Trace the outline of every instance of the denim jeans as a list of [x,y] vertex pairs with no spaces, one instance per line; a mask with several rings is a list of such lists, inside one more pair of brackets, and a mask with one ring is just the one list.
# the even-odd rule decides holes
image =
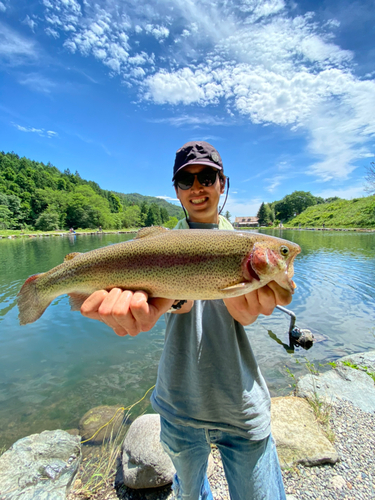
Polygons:
[[173,424],[161,417],[161,444],[171,459],[177,472],[173,481],[173,488],[175,496],[178,500],[213,500],[207,476],[208,457],[211,450],[210,444],[215,444],[220,452],[229,489],[231,500],[286,500],[279,462],[274,441],[271,435],[261,441],[252,441],[241,436],[215,429],[197,429],[192,427]]

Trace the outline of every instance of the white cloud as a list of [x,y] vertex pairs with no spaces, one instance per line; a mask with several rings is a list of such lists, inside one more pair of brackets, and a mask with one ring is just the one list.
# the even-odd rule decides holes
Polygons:
[[179,202],[178,198],[175,198],[167,196],[163,196],[159,195],[161,196],[156,196],[156,198],[164,199],[165,200],[171,202],[176,202],[180,203]]
[[194,128],[200,128],[203,126],[227,126],[231,124],[228,121],[221,118],[209,115],[183,115],[179,116],[159,119],[153,119],[148,121],[155,123],[167,123],[177,127],[186,126],[191,126]]
[[25,24],[29,26],[34,33],[34,30],[37,25],[37,23],[27,15],[23,22],[23,24]]
[[349,199],[361,197],[369,195],[364,191],[363,185],[355,185],[348,188],[341,189],[339,188],[331,188],[325,189],[316,194],[316,196],[319,196],[325,199],[328,198],[337,196],[337,197],[345,199]]
[[32,61],[37,59],[40,51],[39,51],[35,42],[20,35],[0,22],[0,57],[9,64],[14,66],[23,64],[27,61]]
[[[293,5],[283,0],[242,0],[223,2],[216,0],[162,0],[158,2],[129,0],[115,4],[112,0],[99,0],[94,4],[83,1],[82,8],[76,0],[42,0],[46,10],[45,19],[51,30],[50,35],[60,34],[65,48],[71,52],[94,57],[129,85],[139,86],[139,98],[161,105],[198,105],[204,107],[224,106],[231,117],[241,116],[257,124],[288,127],[308,138],[307,149],[316,159],[309,172],[322,181],[347,178],[356,167],[358,159],[370,154],[368,143],[375,137],[373,110],[375,106],[375,83],[373,74],[368,74],[365,81],[355,77],[354,54],[334,43],[334,36],[340,27],[338,20],[326,18],[320,25],[312,12],[302,15],[293,15]],[[183,116],[169,121],[176,126],[186,124],[200,126],[184,111]],[[274,178],[269,185],[269,191],[275,189],[282,178]]]
[[47,138],[57,137],[58,135],[56,132],[52,131],[46,131],[43,129],[36,128],[32,127],[26,127],[13,123],[13,124],[19,131],[29,133],[35,133],[42,137],[49,137]]
[[49,28],[49,27],[45,29],[45,33],[49,36],[51,36],[56,39],[60,37],[59,33],[55,30],[51,28]]
[[285,176],[283,176],[277,175],[273,177],[268,179],[265,179],[265,181],[267,185],[266,190],[271,193],[274,192],[277,187],[285,180]]
[[6,9],[5,5],[1,2],[0,3],[0,12],[5,12],[6,10]]
[[49,93],[56,88],[56,83],[49,79],[38,73],[30,73],[27,75],[19,78],[19,83],[27,86],[31,88],[32,90],[45,93]]
[[145,27],[145,31],[148,33],[152,34],[156,39],[160,40],[169,36],[169,30],[164,26],[155,26],[152,24],[147,24]]
[[247,216],[256,216],[262,202],[262,199],[243,199],[240,197],[233,197],[233,193],[228,195],[228,199],[224,207],[223,212],[229,211],[232,216],[232,220],[234,220],[234,217]]

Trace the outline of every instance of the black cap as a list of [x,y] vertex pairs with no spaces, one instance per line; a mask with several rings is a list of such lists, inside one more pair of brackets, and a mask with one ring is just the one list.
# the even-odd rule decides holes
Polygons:
[[174,180],[178,171],[187,166],[197,164],[207,165],[223,171],[223,167],[222,160],[217,150],[213,146],[206,142],[202,141],[193,141],[185,144],[177,151],[173,171],[173,176],[172,181]]

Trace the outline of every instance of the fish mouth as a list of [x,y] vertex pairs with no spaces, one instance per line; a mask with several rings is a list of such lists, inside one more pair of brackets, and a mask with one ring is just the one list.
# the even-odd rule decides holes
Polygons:
[[251,278],[256,280],[259,281],[260,281],[260,278],[253,268],[250,262],[247,268],[249,274]]

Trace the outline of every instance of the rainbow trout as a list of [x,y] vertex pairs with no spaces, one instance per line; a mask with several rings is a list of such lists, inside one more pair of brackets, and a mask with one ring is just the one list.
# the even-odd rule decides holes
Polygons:
[[63,294],[78,294],[71,304],[74,309],[79,309],[86,298],[96,290],[103,289],[109,290],[115,287],[130,290],[144,290],[151,297],[159,297],[179,300],[183,299],[206,300],[239,296],[261,287],[273,280],[293,294],[295,285],[292,280],[293,272],[293,260],[300,251],[300,247],[296,244],[282,239],[257,233],[219,230],[169,230],[159,227],[143,228],[138,232],[136,237],[132,240],[83,253],[75,253],[67,255],[63,263],[47,272],[30,276],[23,285],[18,295],[19,319],[21,326],[36,321],[54,299]]

